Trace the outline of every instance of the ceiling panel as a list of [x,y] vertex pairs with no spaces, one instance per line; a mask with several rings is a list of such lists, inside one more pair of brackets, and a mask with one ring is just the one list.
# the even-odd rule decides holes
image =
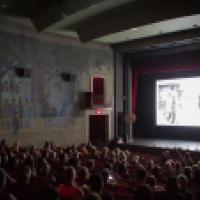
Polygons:
[[133,40],[160,35],[168,33],[181,31],[184,30],[196,28],[200,27],[200,15],[193,15],[191,16],[183,17],[169,20],[161,21],[163,22],[154,23],[131,29],[112,34],[97,39],[97,41],[111,44],[124,42],[126,41]]

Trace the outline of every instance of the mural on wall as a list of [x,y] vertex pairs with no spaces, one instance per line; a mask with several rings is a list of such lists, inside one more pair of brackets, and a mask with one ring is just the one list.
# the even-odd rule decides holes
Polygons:
[[[81,45],[70,44],[70,42],[62,42],[50,41],[22,35],[0,31],[0,133],[6,133],[11,132],[16,133],[21,129],[27,129],[57,127],[66,127],[79,114],[81,98],[81,94],[86,91],[90,91],[90,78],[92,74],[102,74],[106,76],[108,81],[107,88],[108,102],[112,102],[113,95],[112,84],[113,71],[112,66],[113,62],[112,57],[112,52],[110,51],[88,47]],[[31,76],[28,78],[16,76],[15,67],[22,67],[31,70]],[[65,81],[60,77],[61,73],[69,73],[75,76],[72,81]]]
[[[15,73],[15,68],[19,66],[12,61],[7,64],[0,67],[0,87],[1,91],[0,96],[0,129],[12,129],[14,133],[17,133],[19,129],[28,128],[32,128],[32,120],[40,118],[44,119],[44,124],[46,127],[53,126],[60,126],[66,124],[66,117],[68,117],[72,114],[74,102],[76,101],[74,97],[77,89],[77,85],[75,81],[69,81],[69,82],[62,80],[61,76],[62,68],[58,67],[51,69],[50,70],[47,66],[44,70],[44,74],[41,73],[41,71],[32,69],[33,77],[28,78],[22,77],[18,77]],[[32,81],[34,76],[38,78],[36,82]],[[36,92],[36,99],[31,95]]]
[[53,126],[58,125],[56,126],[65,125],[66,123],[66,117],[70,117],[74,111],[75,106],[75,102],[78,100],[75,98],[75,94],[77,94],[78,90],[78,84],[77,80],[72,80],[66,81],[61,78],[62,68],[63,67],[56,67],[52,69],[47,68],[46,66],[44,75],[45,73],[44,79],[47,84],[44,85],[44,98],[42,99],[43,103],[44,106],[45,104],[45,109],[43,113],[43,117],[45,117],[45,122],[46,126]]
[[23,79],[16,76],[15,71],[15,67],[16,69],[17,65],[14,61],[10,61],[5,65],[0,67],[0,100],[0,128],[3,129],[13,129],[14,132],[16,132],[21,128],[27,128],[31,127],[31,96],[30,83],[31,83],[30,79],[24,78]]

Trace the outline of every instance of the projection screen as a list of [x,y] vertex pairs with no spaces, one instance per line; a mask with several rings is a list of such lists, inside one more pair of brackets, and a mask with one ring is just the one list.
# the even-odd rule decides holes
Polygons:
[[200,77],[190,77],[188,78],[180,78],[160,80],[156,81],[156,109],[156,125],[159,126],[200,126]]

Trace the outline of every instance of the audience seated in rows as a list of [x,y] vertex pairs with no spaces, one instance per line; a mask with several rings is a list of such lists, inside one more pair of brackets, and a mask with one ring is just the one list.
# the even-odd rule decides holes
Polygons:
[[133,151],[123,150],[116,146],[112,147],[107,146],[103,147],[97,147],[91,144],[84,144],[77,146],[58,147],[52,142],[45,142],[44,147],[40,149],[34,146],[26,147],[22,147],[18,141],[11,147],[7,146],[5,141],[1,141],[0,146],[0,200],[42,200],[46,199],[51,200],[118,200],[122,199],[129,200],[198,200],[200,197],[200,165],[198,152],[186,152],[179,149],[169,150],[164,150],[159,156],[152,153],[144,154]]

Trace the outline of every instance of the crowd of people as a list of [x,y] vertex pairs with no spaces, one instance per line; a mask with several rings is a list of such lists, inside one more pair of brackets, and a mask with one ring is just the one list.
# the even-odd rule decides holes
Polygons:
[[200,199],[199,193],[200,185],[200,167],[199,156],[197,152],[187,152],[179,149],[165,150],[159,155],[149,153],[145,154],[138,152],[120,149],[119,146],[111,146],[97,147],[91,144],[83,144],[78,146],[62,147],[58,147],[52,142],[46,142],[43,148],[38,148],[34,146],[26,147],[21,147],[18,141],[11,147],[7,146],[4,140],[0,144],[0,200],[95,200],[188,200],[196,200]]

